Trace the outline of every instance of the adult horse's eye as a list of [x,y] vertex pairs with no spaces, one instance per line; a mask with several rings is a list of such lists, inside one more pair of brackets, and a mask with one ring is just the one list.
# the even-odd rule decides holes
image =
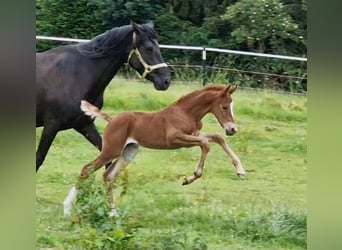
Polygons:
[[150,53],[154,52],[153,51],[153,47],[151,46],[147,47],[146,46],[146,51]]
[[229,107],[227,106],[222,106],[222,108],[224,111],[228,111]]

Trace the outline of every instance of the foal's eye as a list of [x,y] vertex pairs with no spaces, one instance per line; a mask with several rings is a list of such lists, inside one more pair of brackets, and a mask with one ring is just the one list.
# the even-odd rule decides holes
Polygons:
[[228,106],[222,106],[222,108],[224,111],[228,111],[229,107],[228,109]]

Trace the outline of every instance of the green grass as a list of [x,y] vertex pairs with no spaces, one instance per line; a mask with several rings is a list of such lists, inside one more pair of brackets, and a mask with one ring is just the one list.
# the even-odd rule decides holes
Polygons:
[[[226,137],[229,144],[240,158],[247,172],[246,180],[241,181],[237,178],[233,166],[219,146],[213,144],[207,158],[203,177],[188,186],[181,186],[183,178],[189,175],[195,170],[200,154],[199,148],[191,148],[168,151],[140,148],[140,152],[129,166],[128,191],[125,195],[120,197],[123,183],[122,177],[118,179],[115,195],[117,205],[121,213],[119,217],[108,221],[107,230],[102,231],[94,225],[74,223],[75,216],[68,218],[64,217],[62,204],[71,187],[76,181],[82,166],[96,157],[99,152],[81,136],[72,130],[60,132],[55,140],[43,165],[36,178],[37,213],[36,220],[37,248],[74,249],[106,249],[110,243],[118,249],[306,249],[306,214],[307,164],[306,148],[307,132],[307,97],[261,92],[254,93],[238,90],[233,95],[236,120],[239,132],[232,137]],[[172,85],[168,91],[160,92],[154,90],[152,84],[116,80],[106,89],[104,111],[114,114],[127,110],[151,111],[165,107],[183,95],[201,87],[200,84]],[[211,114],[204,118],[204,132],[216,131],[223,135],[223,131]],[[102,190],[101,170],[96,173],[93,188]],[[102,133],[106,123],[98,119],[97,126]],[[102,201],[91,200],[96,207],[105,207]],[[37,144],[42,129],[37,129]],[[78,216],[87,211],[80,210]],[[104,212],[99,210],[100,216]]]

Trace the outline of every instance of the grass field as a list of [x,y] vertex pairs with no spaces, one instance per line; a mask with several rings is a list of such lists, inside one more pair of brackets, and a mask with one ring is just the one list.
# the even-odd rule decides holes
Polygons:
[[[212,144],[206,163],[203,177],[188,186],[181,186],[183,177],[190,175],[195,169],[200,156],[200,148],[193,148],[168,151],[140,148],[140,152],[128,168],[128,192],[120,197],[123,184],[122,174],[119,175],[118,186],[115,196],[119,212],[118,218],[109,220],[103,214],[103,210],[96,210],[98,218],[95,223],[103,221],[101,225],[97,227],[90,223],[79,223],[76,216],[64,217],[62,204],[72,185],[77,181],[77,177],[83,165],[98,156],[98,151],[79,134],[71,130],[60,132],[54,142],[43,165],[36,178],[36,224],[37,248],[70,249],[249,249],[306,249],[306,233],[307,147],[307,98],[302,96],[261,92],[247,92],[238,89],[233,95],[235,118],[239,131],[235,136],[226,138],[232,148],[240,158],[247,172],[246,180],[242,181],[237,178],[233,165],[219,146]],[[167,92],[156,92],[151,84],[114,80],[106,90],[104,111],[115,114],[125,110],[138,110],[142,111],[157,110],[173,102],[183,95],[201,87],[201,84],[173,84]],[[204,119],[204,132],[214,131],[224,135],[223,131],[212,115],[207,115]],[[98,190],[103,190],[101,169],[91,184]],[[101,133],[106,123],[98,119],[95,123]],[[98,207],[103,206],[103,201],[96,200],[93,196],[92,204]],[[37,144],[41,133],[40,127],[36,134]],[[87,213],[83,206],[82,212]]]

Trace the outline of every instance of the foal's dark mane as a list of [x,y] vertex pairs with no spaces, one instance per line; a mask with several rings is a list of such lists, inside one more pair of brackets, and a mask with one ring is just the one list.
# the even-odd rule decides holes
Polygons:
[[[121,27],[117,27],[107,31],[95,37],[88,42],[76,45],[79,52],[83,55],[89,58],[97,58],[114,57],[117,55],[124,53],[128,53],[127,46],[122,46],[122,45],[132,41],[132,32],[133,30],[132,25],[126,25]],[[149,39],[155,39],[156,37],[155,31],[147,24],[140,25],[144,28],[145,34]]]
[[222,90],[225,86],[219,85],[212,84],[214,85],[208,85],[201,89],[195,91],[191,93],[181,97],[176,101],[175,100],[174,104],[178,104],[188,100],[204,92],[211,91],[218,91]]

